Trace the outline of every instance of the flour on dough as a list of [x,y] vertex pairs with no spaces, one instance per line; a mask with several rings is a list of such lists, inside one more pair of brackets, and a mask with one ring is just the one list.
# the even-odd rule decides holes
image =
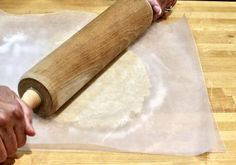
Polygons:
[[74,125],[80,128],[86,129],[103,130],[109,130],[121,128],[125,126],[137,118],[142,112],[142,107],[145,99],[150,93],[150,83],[148,75],[142,62],[136,55],[129,51],[125,54],[118,60],[90,86],[79,96],[62,112],[54,118],[57,122],[64,123],[69,123]]

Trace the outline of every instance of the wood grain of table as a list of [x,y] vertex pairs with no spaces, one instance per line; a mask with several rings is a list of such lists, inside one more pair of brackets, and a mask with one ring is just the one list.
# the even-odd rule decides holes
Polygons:
[[[188,19],[196,41],[204,74],[206,85],[208,89],[209,97],[213,110],[215,119],[217,123],[221,137],[225,143],[226,149],[226,153],[210,153],[192,157],[184,157],[157,155],[105,152],[96,152],[86,151],[76,152],[54,151],[42,151],[18,152],[15,160],[8,160],[8,164],[13,161],[18,165],[35,165],[86,164],[113,164],[117,165],[124,164],[144,164],[151,165],[155,164],[162,165],[185,165],[189,164],[194,165],[220,165],[218,164],[232,165],[236,165],[236,2],[190,1],[179,1],[169,19],[174,19],[182,17],[184,13]],[[37,0],[0,0],[0,9],[15,14],[46,13],[64,10],[82,10],[100,13],[116,1],[114,0]]]

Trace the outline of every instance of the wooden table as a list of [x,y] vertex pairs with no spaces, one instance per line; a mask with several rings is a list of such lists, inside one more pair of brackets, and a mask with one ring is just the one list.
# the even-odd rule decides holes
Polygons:
[[[217,122],[221,137],[224,141],[227,151],[224,153],[212,153],[194,157],[178,157],[158,155],[137,154],[119,153],[91,152],[88,151],[84,152],[45,152],[33,151],[29,153],[18,152],[15,164],[23,165],[27,165],[31,164],[36,165],[40,164],[44,165],[67,164],[139,164],[180,165],[191,164],[191,165],[212,164],[217,165],[219,164],[236,165],[236,2],[227,2],[179,1],[170,19],[180,18],[184,14],[188,17],[190,25],[195,37],[200,54],[201,63],[202,65],[211,103],[213,108],[215,118]],[[7,12],[20,14],[31,13],[42,13],[53,12],[61,10],[85,10],[100,13],[116,0],[53,0],[4,0],[0,0],[0,9],[4,10]]]

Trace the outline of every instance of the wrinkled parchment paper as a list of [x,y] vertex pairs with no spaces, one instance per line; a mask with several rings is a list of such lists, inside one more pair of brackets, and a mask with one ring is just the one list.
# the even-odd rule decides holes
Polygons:
[[[34,116],[34,126],[37,133],[36,137],[28,138],[28,145],[30,148],[51,149],[79,149],[109,151],[139,152],[143,153],[179,155],[197,155],[205,152],[222,151],[223,146],[218,134],[211,111],[207,93],[195,43],[189,27],[186,18],[182,18],[172,23],[163,22],[154,24],[142,37],[128,49],[142,60],[147,72],[151,83],[150,94],[143,103],[141,116],[140,114],[136,120],[129,124],[128,128],[109,130],[105,132],[87,130],[68,124],[59,124],[52,119],[44,119]],[[21,75],[85,25],[96,16],[95,14],[80,12],[65,11],[64,12],[42,15],[11,15],[1,12],[0,15],[0,84],[9,86],[17,93],[17,85]]]

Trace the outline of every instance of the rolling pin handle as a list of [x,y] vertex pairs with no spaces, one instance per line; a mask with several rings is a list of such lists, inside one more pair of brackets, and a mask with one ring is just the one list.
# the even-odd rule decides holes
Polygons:
[[42,102],[41,98],[38,93],[39,92],[37,92],[33,89],[28,89],[23,95],[21,99],[32,109],[34,109],[38,107],[41,103]]

